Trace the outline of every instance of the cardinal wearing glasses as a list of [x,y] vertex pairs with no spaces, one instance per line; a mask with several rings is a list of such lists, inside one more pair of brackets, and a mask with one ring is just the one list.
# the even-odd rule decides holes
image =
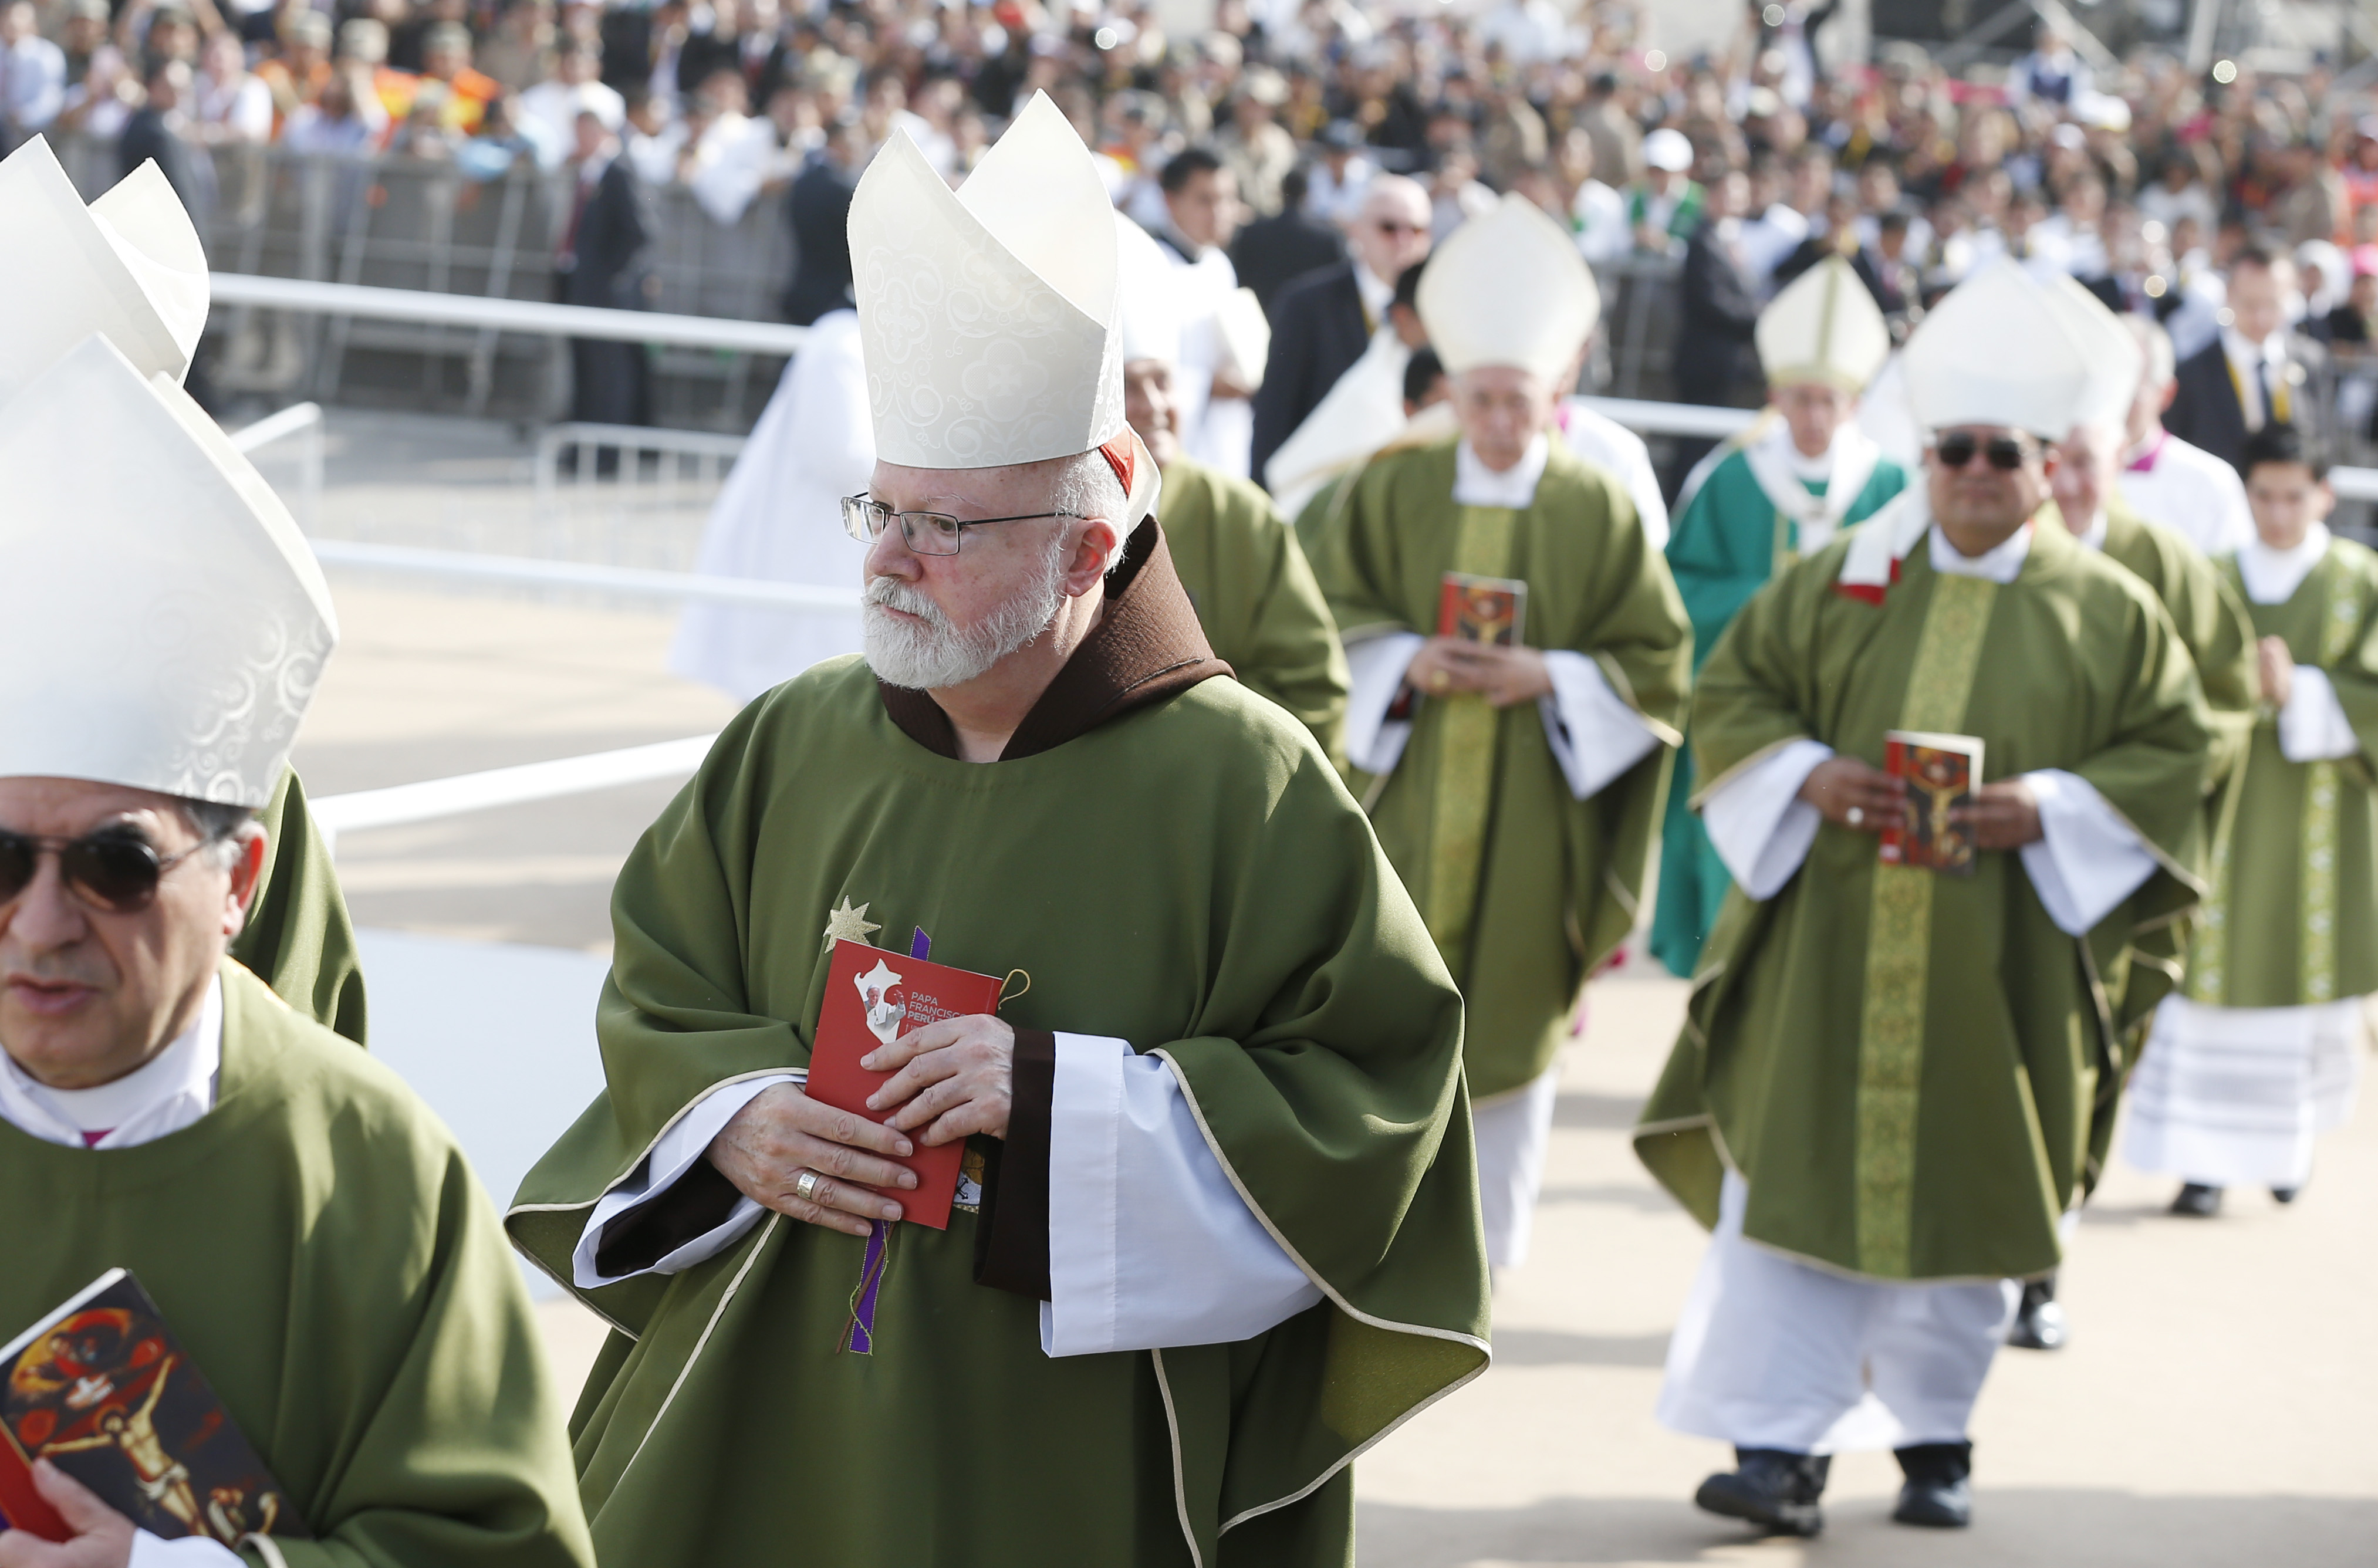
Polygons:
[[156,1490],[110,1502],[42,1458],[31,1481],[51,1517],[0,1530],[6,1568],[532,1564],[583,1568],[594,1561],[529,1301],[495,1214],[450,1135],[393,1074],[309,1014],[334,1015],[342,987],[321,964],[337,890],[320,883],[279,911],[279,936],[250,953],[261,966],[300,949],[290,1002],[235,956],[276,849],[258,809],[292,808],[286,756],[337,635],[328,588],[295,526],[265,483],[177,384],[206,312],[204,253],[153,163],[87,211],[38,141],[0,165],[0,579],[18,590],[0,628],[0,1344],[31,1329],[113,1268],[126,1268],[152,1299],[191,1367],[273,1475],[289,1506],[260,1517],[215,1487],[203,1513],[173,1509],[166,1483],[180,1478],[185,1504],[205,1435],[158,1418]]
[[[905,135],[895,136],[859,183],[848,222],[878,463],[845,516],[865,541],[865,654],[823,663],[748,706],[631,856],[614,892],[615,960],[596,1019],[608,1087],[527,1179],[509,1221],[516,1243],[616,1326],[574,1419],[582,1489],[603,1559],[651,1568],[763,1561],[793,1568],[1041,1568],[1053,1563],[1341,1565],[1352,1557],[1351,1460],[1406,1418],[1484,1369],[1487,1295],[1460,1060],[1461,1001],[1368,825],[1314,736],[1213,658],[1158,524],[1158,469],[1126,424],[1115,220],[1089,153],[1051,101],[1036,95],[955,195]],[[1000,999],[909,1016],[918,962],[989,978]],[[915,1172],[949,1148],[959,1174],[934,1206]],[[878,1075],[861,1104],[814,1081],[856,1064]]]
[[2171,968],[2135,959],[2137,945],[2196,904],[2213,724],[2186,648],[2152,589],[2050,520],[2051,449],[2089,408],[2096,366],[2048,292],[2009,261],[1976,273],[1928,317],[1905,350],[1909,393],[1931,438],[1921,483],[1753,596],[1703,665],[1692,716],[1704,824],[1736,882],[1705,949],[1683,1033],[1635,1132],[1639,1157],[1714,1236],[1672,1342],[1658,1416],[1671,1429],[1732,1443],[1737,1464],[1702,1484],[1701,1507],[1785,1532],[1814,1535],[1831,1454],[1890,1446],[1905,1476],[1893,1517],[1907,1525],[1955,1528],[1971,1518],[1969,1414],[2015,1310],[2019,1283],[2057,1267],[2062,1221],[2089,1183],[2095,1129],[2118,1096],[2131,1026],[2170,985]]

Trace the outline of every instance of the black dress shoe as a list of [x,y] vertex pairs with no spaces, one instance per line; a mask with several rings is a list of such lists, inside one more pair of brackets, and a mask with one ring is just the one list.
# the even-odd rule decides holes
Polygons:
[[2278,1187],[2275,1186],[2270,1191],[2275,1201],[2282,1205],[2290,1204],[2295,1202],[2303,1189],[2300,1186]]
[[2168,1211],[2171,1215],[2189,1217],[2207,1218],[2215,1216],[2219,1212],[2224,1190],[2220,1187],[2191,1182],[2183,1186],[2174,1199]]
[[1774,1534],[1813,1538],[1821,1531],[1823,1521],[1819,1502],[1828,1477],[1831,1458],[1777,1450],[1736,1448],[1737,1470],[1708,1477],[1696,1493],[1695,1503],[1708,1512],[1757,1524]]
[[2060,1350],[2070,1337],[2066,1312],[2055,1297],[2056,1278],[2052,1274],[2041,1279],[2024,1283],[2021,1301],[2007,1341],[2011,1347],[2045,1351]]
[[1964,1528],[1971,1521],[1971,1442],[1919,1444],[1895,1451],[1905,1479],[1892,1516],[1898,1523],[1928,1528]]

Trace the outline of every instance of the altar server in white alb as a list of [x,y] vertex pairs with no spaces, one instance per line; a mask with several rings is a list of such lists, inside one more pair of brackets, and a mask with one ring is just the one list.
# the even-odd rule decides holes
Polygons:
[[2261,699],[2230,830],[2214,868],[2213,892],[2197,932],[2184,994],[2164,1003],[2134,1080],[2122,1154],[2135,1167],[2180,1179],[2174,1214],[2211,1217],[2229,1187],[2265,1187],[2280,1203],[2291,1203],[2312,1176],[2315,1140],[2348,1116],[2360,1073],[2366,998],[2378,988],[2378,803],[2373,802],[2372,758],[2378,755],[2378,556],[2327,528],[2335,498],[2321,461],[2290,425],[2270,424],[2248,438],[2246,482],[2258,537],[2220,565],[2250,605],[2257,640]]
[[1455,231],[1428,263],[1417,299],[1430,338],[1451,377],[1458,431],[1438,440],[1379,454],[1353,480],[1340,517],[1322,533],[1315,565],[1345,640],[1352,677],[1346,750],[1382,844],[1420,905],[1438,951],[1461,985],[1467,1007],[1464,1063],[1474,1100],[1490,1261],[1507,1268],[1525,1261],[1556,1089],[1555,1053],[1568,1037],[1583,985],[1630,931],[1683,704],[1689,630],[1665,565],[1616,477],[1570,453],[1555,426],[1560,396],[1599,312],[1594,284],[1567,233],[1524,198],[1511,197]]
[[2162,326],[2137,314],[2125,314],[2120,320],[2141,345],[2142,371],[2133,400],[2126,412],[2120,491],[2125,501],[2142,516],[2178,532],[2204,554],[2218,558],[2246,546],[2255,534],[2240,473],[2230,463],[2166,431],[2161,419],[2177,394],[2173,341]]
[[[2084,1193],[2102,1117],[2112,1114],[2129,1027],[2169,984],[2169,969],[2131,962],[2136,942],[2184,915],[2197,896],[2211,725],[2186,649],[2148,586],[2046,521],[2052,451],[2090,400],[2094,369],[2043,287],[2008,260],[1978,271],[1927,317],[1905,350],[1906,384],[1931,441],[1924,481],[1772,582],[1738,613],[1702,668],[1691,714],[1703,821],[1739,887],[1710,935],[1684,1030],[1637,1128],[1636,1149],[1654,1176],[1715,1234],[1672,1340],[1657,1417],[1669,1429],[1732,1443],[1736,1465],[1703,1482],[1699,1505],[1773,1530],[1815,1534],[1832,1453],[1892,1447],[1905,1477],[1893,1518],[1915,1526],[1962,1527],[1972,1516],[1970,1415],[2017,1303],[2012,1281],[2045,1276],[2060,1262],[2062,1217]],[[1883,856],[1882,830],[1916,832],[1910,782],[1920,776],[1967,842],[1941,870]],[[1929,767],[1886,772],[1892,736],[1931,749]],[[1967,804],[1949,804],[1962,755]]]

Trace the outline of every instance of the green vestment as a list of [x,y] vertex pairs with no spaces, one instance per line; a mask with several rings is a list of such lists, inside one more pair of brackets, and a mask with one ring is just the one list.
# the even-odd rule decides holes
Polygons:
[[[2280,750],[2276,711],[2264,711],[2255,724],[2233,818],[2195,942],[2187,987],[2192,999],[2220,1007],[2269,1008],[2311,1005],[2378,992],[2378,811],[2370,759],[2378,755],[2378,555],[2355,543],[2337,538],[2286,603],[2250,605],[2254,636],[2285,639],[2294,662],[2324,671],[2362,749],[2349,758],[2301,763],[2289,761]],[[2241,597],[2244,589],[2233,558],[2221,568]]]
[[267,861],[245,926],[230,945],[230,955],[263,979],[291,1007],[360,1045],[366,1041],[366,998],[354,930],[329,849],[306,808],[305,790],[294,770],[285,770],[280,785],[258,816],[268,835]]
[[559,1407],[522,1282],[488,1203],[450,1136],[388,1069],[284,1004],[240,964],[224,963],[222,1061],[215,1107],[193,1125],[142,1145],[102,1151],[53,1145],[0,1121],[0,1335],[13,1336],[113,1266],[129,1268],[318,1538],[275,1541],[289,1568],[591,1568],[594,1559],[572,1481]]
[[2141,930],[2180,916],[2195,903],[2212,727],[2193,668],[2162,606],[2138,579],[2042,521],[2012,583],[1936,573],[1920,541],[1877,604],[1836,581],[1855,533],[1787,571],[1747,605],[1704,666],[1691,720],[1707,791],[1802,736],[1880,766],[1885,731],[1915,728],[1981,737],[1986,780],[2057,768],[2084,779],[2141,837],[2158,868],[2080,940],[2056,928],[2015,852],[1981,852],[1969,877],[1879,865],[1876,835],[1825,822],[1797,872],[1767,901],[1732,894],[1704,952],[1684,1031],[1637,1129],[1636,1147],[1651,1171],[1706,1225],[1715,1224],[1723,1167],[1747,1179],[1747,1238],[1826,1267],[1889,1280],[2036,1276],[2059,1262],[2058,1221],[2084,1184],[2095,1119],[2110,1113],[2129,1026],[2169,983],[2168,973],[2134,976],[2129,954]]
[[[1739,444],[1708,473],[1674,521],[1665,557],[1692,625],[1696,671],[1744,603],[1779,571],[1802,556],[1799,523],[1782,510],[1762,486]],[[1694,789],[1690,747],[1678,754],[1663,824],[1661,865],[1650,945],[1654,957],[1678,976],[1689,977],[1732,881],[1690,804]],[[1880,457],[1841,518],[1844,527],[1863,521],[1904,488],[1908,475],[1894,461]],[[1826,494],[1823,485],[1800,480],[1812,497]]]
[[1158,516],[1182,581],[1216,656],[1229,664],[1239,682],[1285,709],[1304,725],[1333,759],[1340,754],[1348,687],[1347,668],[1333,621],[1294,533],[1260,487],[1183,458],[1165,470]]
[[1523,640],[1531,647],[1583,652],[1663,742],[1587,800],[1573,796],[1533,702],[1495,711],[1475,694],[1416,700],[1411,736],[1391,775],[1359,778],[1382,844],[1410,890],[1466,999],[1465,1066],[1472,1096],[1482,1100],[1524,1087],[1550,1067],[1583,982],[1633,928],[1643,869],[1682,714],[1689,659],[1689,628],[1667,571],[1615,476],[1575,457],[1556,438],[1528,509],[1464,507],[1452,500],[1458,442],[1449,439],[1375,457],[1362,473],[1317,569],[1348,640],[1396,631],[1435,633],[1442,581],[1448,570],[1526,581]]
[[1012,979],[1002,1015],[1020,1029],[1095,1033],[1168,1059],[1232,1184],[1327,1299],[1251,1340],[1144,1352],[1046,1357],[1034,1299],[976,1283],[977,1246],[1003,1193],[994,1173],[982,1215],[959,1210],[946,1231],[895,1226],[868,1355],[838,1351],[863,1263],[861,1239],[772,1215],[726,1252],[673,1276],[640,1275],[582,1295],[617,1327],[574,1418],[582,1492],[604,1561],[643,1568],[767,1562],[791,1568],[1052,1568],[1052,1564],[1338,1564],[1351,1562],[1351,1457],[1486,1364],[1487,1300],[1456,992],[1361,813],[1308,732],[1229,679],[1207,679],[1031,753],[976,766],[927,748],[895,722],[869,667],[848,657],[822,664],[747,707],[631,856],[615,892],[615,964],[597,1014],[609,1088],[532,1172],[508,1221],[516,1242],[563,1282],[590,1210],[680,1113],[720,1083],[806,1063],[829,967],[828,915],[847,906],[895,950],[924,929],[933,961]]

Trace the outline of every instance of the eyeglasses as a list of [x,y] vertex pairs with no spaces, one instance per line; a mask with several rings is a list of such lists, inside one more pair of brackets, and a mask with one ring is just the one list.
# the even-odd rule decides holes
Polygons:
[[2013,437],[1995,437],[1985,442],[1970,432],[1953,432],[1940,437],[1934,445],[1934,454],[1943,467],[1952,470],[1961,470],[1966,467],[1979,451],[1993,469],[2009,473],[2022,469],[2030,453],[2023,442]]
[[138,836],[119,830],[105,831],[79,839],[42,837],[0,831],[0,905],[16,900],[32,883],[43,855],[56,854],[63,880],[86,904],[118,914],[135,913],[151,904],[165,873],[216,841],[209,840],[169,856],[160,856],[155,847]]
[[1381,218],[1371,220],[1371,225],[1383,234],[1391,237],[1408,233],[1416,234],[1423,232],[1424,225],[1401,221],[1397,220]]
[[1055,510],[1005,517],[962,520],[950,515],[925,511],[895,511],[864,495],[844,497],[841,504],[846,530],[855,540],[871,545],[896,518],[907,547],[918,555],[955,556],[958,554],[964,529],[993,524],[1053,518],[1075,518],[1081,514]]

